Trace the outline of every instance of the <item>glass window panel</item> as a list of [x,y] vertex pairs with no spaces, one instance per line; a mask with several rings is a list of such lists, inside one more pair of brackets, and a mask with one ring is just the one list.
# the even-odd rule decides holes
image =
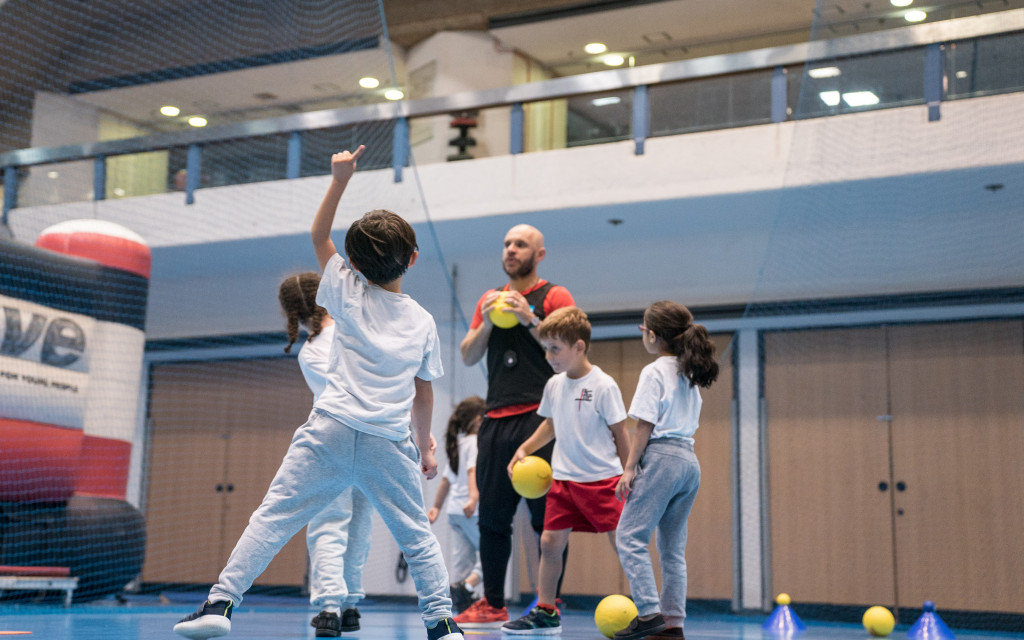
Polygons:
[[650,86],[651,117],[651,132],[653,136],[670,135],[695,131],[719,129],[771,122],[771,85],[772,69],[697,79],[670,84]]
[[[173,190],[175,185],[173,175],[169,170],[169,151],[162,150],[135,154],[111,156],[106,159],[106,198],[111,199],[158,194]],[[180,190],[184,190],[184,181],[182,177]]]
[[366,146],[366,151],[359,161],[358,166],[360,170],[382,169],[392,166],[393,136],[395,121],[389,121],[358,123],[351,125],[305,131],[302,135],[302,148],[300,168],[300,176],[304,177],[330,174],[330,159],[332,154],[347,150],[353,151],[361,144]]
[[946,99],[957,99],[1024,90],[1024,33],[1012,33],[952,43],[945,47],[945,70],[947,86]]
[[26,207],[93,200],[94,174],[94,160],[87,160],[55,163],[28,167],[19,170],[19,180],[17,194],[17,207]]
[[201,187],[208,187],[252,183],[284,179],[286,175],[287,133],[202,144]]
[[566,133],[566,146],[573,147],[630,139],[631,133],[633,95],[631,90],[622,90],[567,98]]

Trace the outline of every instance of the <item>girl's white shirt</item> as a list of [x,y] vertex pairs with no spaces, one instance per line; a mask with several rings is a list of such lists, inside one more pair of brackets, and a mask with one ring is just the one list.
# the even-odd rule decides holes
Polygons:
[[651,422],[655,426],[650,438],[681,438],[693,444],[693,436],[697,429],[702,403],[702,399],[697,387],[693,386],[678,373],[678,360],[671,356],[661,356],[642,370],[634,396],[628,412],[630,418]]

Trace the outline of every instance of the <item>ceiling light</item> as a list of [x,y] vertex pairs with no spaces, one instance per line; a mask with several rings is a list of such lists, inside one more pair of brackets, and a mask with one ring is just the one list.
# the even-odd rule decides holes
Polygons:
[[206,118],[201,116],[190,116],[187,121],[189,125],[198,128],[206,126],[208,122]]
[[384,97],[388,100],[394,101],[404,99],[404,94],[401,90],[397,89],[390,89],[384,92]]
[[927,17],[927,13],[923,11],[919,10],[911,10],[906,12],[904,16],[905,20],[909,22],[919,22],[924,21]]
[[52,170],[47,172],[47,177],[52,180],[53,179],[57,179],[59,176],[59,172],[57,171]]
[[819,97],[827,106],[834,107],[838,105],[840,100],[840,93],[837,91],[824,91],[819,93]]
[[602,61],[605,65],[610,66],[621,66],[625,61],[624,57],[620,55],[616,54],[610,54],[603,57]]
[[584,51],[589,54],[598,54],[603,53],[607,50],[607,46],[602,43],[595,42],[593,43],[589,43],[584,47]]
[[856,92],[851,92],[842,94],[842,99],[849,107],[857,107],[874,105],[879,103],[879,97],[871,91],[860,91]]
[[908,6],[912,4],[913,0],[890,0],[890,5],[897,7],[904,7]]
[[842,74],[838,67],[831,66],[829,67],[820,67],[808,70],[808,74],[811,78],[818,79],[836,77]]
[[960,70],[955,73],[955,77],[958,79],[964,79],[968,77],[968,72],[963,70]]
[[592,106],[603,106],[617,104],[621,103],[621,98],[617,96],[607,96],[605,97],[596,98],[591,101]]
[[364,88],[368,89],[372,89],[378,87],[380,83],[378,79],[371,77],[364,77],[359,80],[359,85]]
[[165,105],[160,108],[159,112],[163,115],[169,117],[175,117],[180,114],[180,110],[178,107],[170,105]]

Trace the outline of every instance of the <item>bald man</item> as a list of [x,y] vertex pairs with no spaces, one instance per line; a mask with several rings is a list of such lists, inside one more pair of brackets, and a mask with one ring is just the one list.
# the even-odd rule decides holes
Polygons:
[[[455,618],[463,628],[499,628],[510,619],[503,599],[506,571],[511,552],[512,522],[521,497],[512,488],[506,469],[516,450],[535,430],[542,420],[536,413],[546,382],[554,374],[538,341],[537,327],[545,316],[557,308],[575,305],[568,289],[547,282],[538,276],[537,267],[546,255],[543,234],[530,225],[517,225],[506,233],[501,263],[509,281],[499,288],[488,290],[478,301],[470,329],[461,344],[462,361],[468,366],[476,365],[486,354],[488,377],[487,412],[478,433],[478,453],[476,475],[480,498],[479,507],[480,550],[485,596]],[[499,292],[506,292],[505,299],[518,322],[508,329],[495,327],[489,314],[499,303]],[[527,501],[533,527],[538,534],[543,530],[545,497]],[[550,461],[553,447],[551,443],[533,454]]]

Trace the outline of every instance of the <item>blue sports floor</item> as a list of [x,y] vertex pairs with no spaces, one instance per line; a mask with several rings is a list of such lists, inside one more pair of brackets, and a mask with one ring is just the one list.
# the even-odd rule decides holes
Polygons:
[[[19,637],[52,640],[146,640],[179,638],[170,630],[175,622],[195,609],[202,597],[186,605],[178,602],[162,604],[155,599],[134,601],[122,604],[112,600],[63,608],[58,605],[0,605],[0,637]],[[314,631],[308,624],[314,613],[305,600],[251,596],[233,616],[232,633],[226,637],[241,640],[270,639],[288,640],[314,638]],[[342,634],[344,638],[364,640],[425,640],[425,632],[414,605],[368,600],[360,607],[362,628],[359,632]],[[779,637],[761,630],[762,617],[706,615],[689,617],[685,631],[688,640],[720,640],[755,639],[774,640]],[[795,637],[801,640],[866,640],[872,637],[859,625],[805,621],[807,630]],[[561,638],[568,640],[604,640],[594,625],[591,610],[566,610],[564,614]],[[1022,634],[953,630],[958,640],[977,640],[999,638],[1023,638]],[[467,632],[467,639],[501,640],[503,634],[497,631]],[[907,624],[896,627],[890,637],[898,640],[907,638]],[[11,632],[31,632],[16,635]]]

